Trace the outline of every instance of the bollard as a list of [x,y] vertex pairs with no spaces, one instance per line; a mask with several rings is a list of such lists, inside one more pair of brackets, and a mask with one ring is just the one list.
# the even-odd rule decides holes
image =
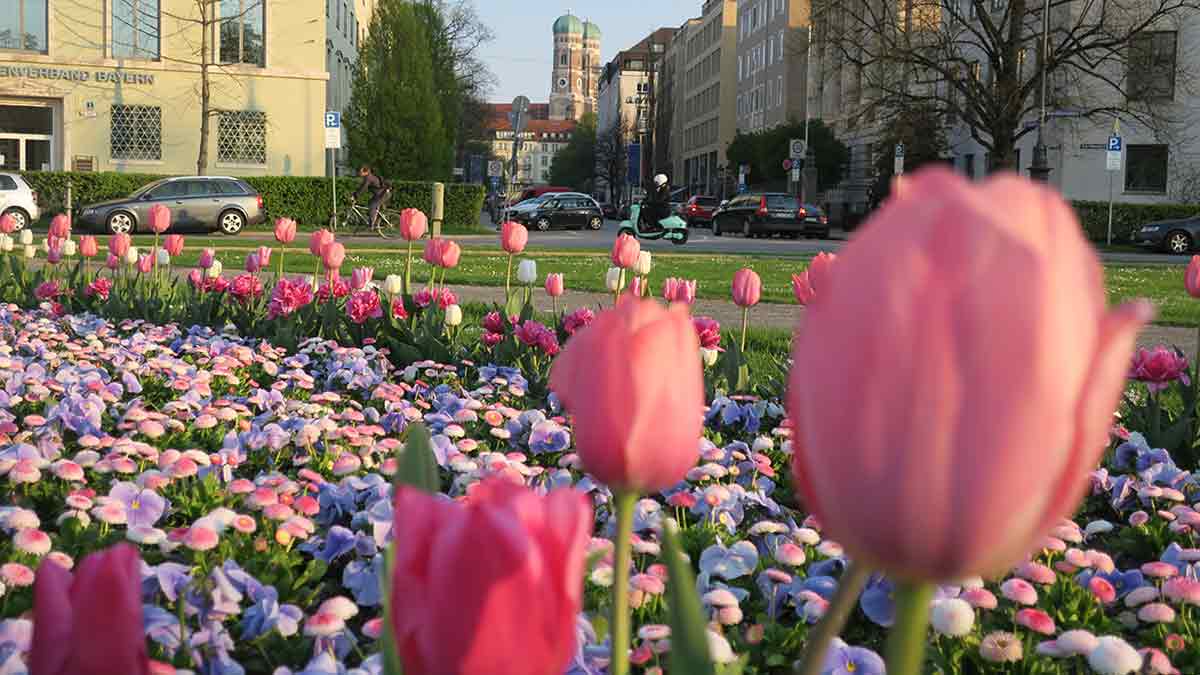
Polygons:
[[436,181],[433,185],[432,195],[431,222],[431,238],[440,238],[443,221],[444,213],[444,199],[445,187],[443,183]]
[[68,219],[73,219],[73,211],[72,204],[73,206],[72,189],[72,181],[68,178],[66,185],[65,210]]

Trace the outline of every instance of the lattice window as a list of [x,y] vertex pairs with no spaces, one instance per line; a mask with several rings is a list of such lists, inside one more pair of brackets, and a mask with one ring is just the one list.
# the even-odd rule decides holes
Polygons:
[[156,106],[132,105],[113,105],[111,109],[111,128],[110,139],[111,155],[112,159],[133,160],[161,160],[161,108]]
[[218,118],[217,161],[221,163],[265,165],[267,161],[267,124],[266,113],[261,111],[221,111]]

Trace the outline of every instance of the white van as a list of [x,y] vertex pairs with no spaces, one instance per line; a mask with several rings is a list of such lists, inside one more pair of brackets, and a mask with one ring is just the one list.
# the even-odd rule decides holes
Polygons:
[[37,203],[37,195],[18,173],[0,173],[0,214],[11,216],[15,222],[17,231],[24,229],[29,223],[36,222],[40,217],[40,213]]

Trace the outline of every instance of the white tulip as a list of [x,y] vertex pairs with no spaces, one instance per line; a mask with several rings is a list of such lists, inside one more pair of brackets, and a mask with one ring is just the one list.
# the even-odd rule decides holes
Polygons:
[[25,258],[30,259],[34,258],[36,255],[36,248],[32,244],[28,245],[25,245],[23,252]]
[[637,262],[634,267],[635,273],[639,276],[647,276],[650,274],[652,267],[652,257],[650,252],[646,251],[641,251]]
[[9,239],[9,235],[0,232],[0,251],[3,251],[6,244]]
[[33,235],[31,231],[27,229],[25,229],[20,232],[19,237],[19,243],[24,246],[30,246],[33,242]]
[[315,292],[319,290],[319,282],[318,278],[314,275],[309,275],[308,279],[311,287]]
[[159,248],[156,252],[156,261],[159,266],[165,266],[170,264],[170,256],[168,252],[163,248]]
[[78,253],[77,242],[73,240],[67,240],[63,243],[62,250],[63,256],[72,257]]
[[15,246],[15,242],[11,236],[7,236],[4,242],[3,248],[4,252],[9,253],[13,251]]
[[129,265],[134,265],[139,261],[140,254],[137,248],[131,246],[126,253],[124,260],[125,263]]
[[459,326],[463,320],[463,314],[460,306],[456,304],[448,305],[444,312],[444,322],[447,326],[454,327]]
[[535,260],[524,259],[519,262],[517,274],[518,281],[523,284],[533,284],[537,279],[537,269]]
[[220,277],[223,270],[223,266],[221,262],[217,260],[214,260],[211,266],[206,271],[207,276],[214,279]]
[[44,253],[49,251],[49,238],[45,238],[47,239],[43,239],[42,245],[42,249]]
[[403,290],[403,278],[399,275],[392,274],[386,277],[383,283],[383,289],[386,294],[390,296],[396,296],[401,294]]
[[700,347],[700,353],[703,364],[706,367],[711,367],[715,365],[719,357],[719,353],[716,349],[711,349]]
[[620,291],[622,287],[622,269],[617,267],[610,267],[606,275],[606,286],[609,292],[616,293]]

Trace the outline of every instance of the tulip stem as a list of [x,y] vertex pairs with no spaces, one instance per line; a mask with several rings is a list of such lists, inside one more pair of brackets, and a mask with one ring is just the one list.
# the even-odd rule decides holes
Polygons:
[[631,637],[631,621],[629,605],[629,591],[630,569],[632,562],[631,542],[633,523],[633,513],[638,496],[634,491],[614,491],[614,500],[617,525],[615,547],[613,593],[613,614],[611,623],[612,653],[609,675],[627,675],[629,671],[629,656]]
[[404,278],[403,293],[406,296],[410,295],[411,262],[412,261],[413,245],[413,241],[409,239],[407,246],[407,253]]
[[855,605],[870,576],[870,570],[862,563],[850,563],[839,582],[837,590],[823,617],[808,636],[802,662],[795,675],[818,675],[824,663],[826,651],[833,638],[839,635]]
[[740,345],[740,350],[743,355],[745,353],[746,343],[746,338],[748,327],[748,317],[749,307],[743,307],[742,322]]
[[887,655],[887,672],[891,675],[920,675],[923,671],[923,665],[930,605],[933,595],[933,586],[929,584],[902,582],[897,584],[895,620],[889,634],[886,651]]
[[511,282],[513,259],[514,257],[512,253],[509,253],[507,263],[507,268],[505,290],[506,302],[511,292]]

